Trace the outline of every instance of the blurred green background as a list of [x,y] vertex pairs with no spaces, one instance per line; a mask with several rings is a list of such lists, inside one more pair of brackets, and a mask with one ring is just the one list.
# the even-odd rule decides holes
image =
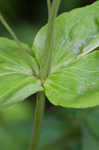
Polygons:
[[[98,107],[89,109],[78,110],[74,109],[66,109],[59,107],[55,107],[51,105],[47,100],[46,102],[45,116],[42,127],[40,141],[39,150],[99,150],[99,111]],[[31,139],[32,135],[33,120],[35,104],[35,96],[31,96],[28,100],[21,103],[0,111],[0,150],[27,150],[30,144]],[[8,0],[0,0],[0,10],[7,21],[13,29],[18,37],[21,41],[26,42],[32,47],[33,40],[37,32],[40,28],[42,26],[47,22],[47,9],[46,0]],[[94,0],[62,0],[59,12],[60,13],[68,11],[72,9],[90,4],[94,2]],[[3,36],[11,38],[10,34],[6,30],[0,23],[0,36]]]

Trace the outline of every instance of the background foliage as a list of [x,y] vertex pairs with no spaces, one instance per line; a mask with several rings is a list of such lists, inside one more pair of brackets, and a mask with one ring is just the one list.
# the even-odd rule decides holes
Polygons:
[[[99,111],[98,107],[89,109],[78,110],[74,109],[66,109],[59,107],[55,107],[47,102],[46,105],[45,116],[41,135],[40,144],[39,150],[90,150],[99,150]],[[5,110],[0,111],[0,149],[3,150],[27,150],[31,136],[32,127],[33,123],[32,123],[35,104],[35,95],[34,97],[30,97],[28,101],[13,106]],[[41,26],[47,22],[47,13],[46,0],[41,1],[41,0],[36,1],[30,0],[31,1],[25,0],[0,0],[0,11],[2,12],[6,19],[12,27],[21,41],[26,42],[30,45],[32,45],[34,37]],[[65,1],[67,0],[62,0],[62,2],[59,13],[70,10],[74,8],[86,5],[95,2],[92,0],[82,0],[84,1],[78,0],[73,0]],[[5,36],[11,38],[11,37],[0,23],[0,36]]]

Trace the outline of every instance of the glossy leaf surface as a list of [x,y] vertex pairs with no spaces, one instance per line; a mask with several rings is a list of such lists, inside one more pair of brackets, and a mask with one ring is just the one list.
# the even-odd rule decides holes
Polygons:
[[[8,105],[24,100],[24,99],[38,91],[42,90],[42,88],[40,84],[40,81],[35,77],[33,75],[31,68],[27,62],[27,61],[23,54],[23,51],[17,47],[16,42],[9,40],[5,38],[0,38],[0,108],[2,108]],[[38,71],[38,67],[33,57],[31,56],[28,46],[23,44],[22,46],[27,50],[26,52],[29,58],[33,64],[34,70],[36,70],[37,73]]]
[[[82,108],[95,106],[99,104],[99,53],[98,49],[99,45],[99,1],[97,1],[97,2],[89,6],[82,8],[76,9],[72,11],[67,13],[63,13],[61,16],[57,17],[55,25],[55,30],[54,41],[53,52],[52,61],[51,59],[52,66],[50,74],[44,86],[45,86],[45,92],[50,102],[54,104],[55,105],[59,105],[65,107]],[[44,44],[46,37],[47,26],[43,27],[37,35],[33,46],[35,51],[35,55],[39,63],[41,59],[43,50],[44,50]]]

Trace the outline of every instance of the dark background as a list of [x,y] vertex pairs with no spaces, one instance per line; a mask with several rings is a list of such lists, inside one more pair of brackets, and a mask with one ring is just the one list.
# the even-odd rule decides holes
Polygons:
[[[0,0],[0,10],[5,18],[14,30],[21,41],[27,42],[30,44],[32,44],[33,40],[33,36],[34,37],[36,32],[37,32],[39,28],[47,22],[47,9],[46,0]],[[71,9],[83,6],[93,3],[96,0],[62,0],[60,8],[59,13],[65,12],[71,10]],[[3,27],[2,25],[0,28],[0,36],[9,36],[6,31]]]
[[[47,21],[47,11],[46,0],[20,0],[22,1],[18,0],[0,0],[0,9],[5,16],[9,18],[12,23],[15,21],[15,22],[19,23],[25,21],[27,22],[28,21],[34,24],[37,23],[43,23]],[[93,2],[97,0],[82,0],[84,1],[78,0],[72,0],[66,1],[68,0],[62,0],[60,8],[60,12],[68,11],[76,7],[78,7],[85,6],[85,5],[93,3]]]
[[[99,150],[99,107],[95,108],[79,110],[73,109],[66,109],[59,107],[53,107],[47,100],[45,112],[45,115],[41,132],[41,136],[39,150]],[[4,110],[0,111],[0,150],[27,150],[29,146],[31,140],[32,132],[33,121],[35,102],[35,95],[26,101],[20,104],[15,105]],[[40,27],[47,23],[47,9],[46,0],[0,0],[0,10],[5,18],[9,24],[13,29],[18,37],[21,41],[26,42],[32,47],[33,40],[36,34]],[[85,6],[94,2],[96,0],[62,0],[60,8],[59,13],[69,11],[74,8],[79,8],[77,7]],[[11,38],[10,34],[6,30],[0,23],[0,36],[3,36]]]

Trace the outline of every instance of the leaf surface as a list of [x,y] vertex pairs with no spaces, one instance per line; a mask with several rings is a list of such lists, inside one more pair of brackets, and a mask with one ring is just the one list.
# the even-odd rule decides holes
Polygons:
[[74,64],[64,69],[60,72],[57,72],[53,74],[50,76],[49,77],[45,83],[45,91],[47,96],[51,102],[55,105],[60,105],[66,107],[81,108],[86,107],[97,106],[95,105],[99,104],[99,52],[97,51],[86,56],[82,59],[81,59]]
[[[99,43],[99,1],[97,1],[97,2],[89,6],[82,8],[76,9],[67,13],[64,13],[58,17],[57,17],[55,25],[55,31],[53,45],[53,53],[51,62],[52,64],[51,71],[49,76],[45,83],[44,88],[45,86],[45,92],[50,102],[54,104],[55,105],[59,105],[65,107],[81,108],[90,107],[94,106],[99,105],[99,49],[98,51]],[[35,39],[34,44],[33,46],[35,51],[35,55],[39,63],[42,57],[42,53],[44,49],[44,45],[46,37],[47,28],[47,24],[38,33]]]
[[[23,100],[33,94],[37,92],[37,91],[41,91],[42,89],[39,79],[36,78],[33,74],[31,68],[27,62],[26,58],[23,55],[23,51],[20,49],[18,47],[14,41],[6,39],[7,38],[0,38],[0,108],[2,108],[11,104],[22,101]],[[38,67],[36,63],[36,62],[28,49],[29,49],[27,45],[22,44],[23,47],[27,50],[26,52],[33,65],[35,71],[38,72]]]

